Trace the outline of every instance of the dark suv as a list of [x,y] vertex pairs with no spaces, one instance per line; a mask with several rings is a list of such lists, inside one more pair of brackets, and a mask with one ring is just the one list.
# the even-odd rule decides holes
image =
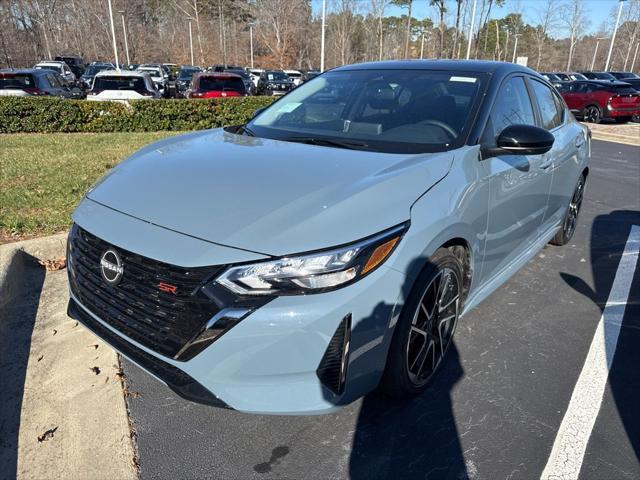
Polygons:
[[56,96],[64,98],[79,99],[84,96],[79,88],[70,85],[57,73],[53,71],[44,69],[9,69],[5,70],[0,70],[0,96]]
[[577,116],[588,122],[598,123],[604,118],[610,118],[619,123],[627,122],[640,113],[640,93],[633,88],[629,83],[614,81],[576,81],[561,89],[561,93],[570,110]]
[[185,99],[187,95],[187,91],[191,86],[193,75],[201,71],[200,67],[185,65],[180,68],[180,69],[176,79],[176,97],[179,98],[184,97]]
[[265,95],[280,96],[285,94],[292,90],[295,86],[286,73],[282,71],[272,70],[268,70],[261,73],[257,87],[257,95]]
[[78,79],[83,75],[85,68],[85,64],[82,58],[78,56],[70,55],[55,56],[55,61],[60,61],[65,62]]

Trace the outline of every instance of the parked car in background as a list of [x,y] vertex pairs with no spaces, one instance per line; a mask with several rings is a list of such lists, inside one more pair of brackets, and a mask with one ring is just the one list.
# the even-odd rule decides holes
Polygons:
[[285,94],[292,90],[295,86],[284,71],[278,70],[268,70],[261,73],[257,88],[257,95],[265,95],[280,96]]
[[161,65],[157,64],[144,64],[136,68],[138,72],[148,73],[156,89],[160,92],[161,96],[168,96],[169,93],[168,88],[169,75]]
[[[549,243],[566,245],[575,233],[589,167],[589,130],[570,115],[556,90],[534,71],[511,63],[437,60],[364,63],[336,68],[301,86],[254,117],[248,124],[166,138],[133,154],[93,187],[75,210],[68,240],[67,267],[70,290],[68,314],[187,399],[248,412],[271,414],[312,414],[332,412],[377,388],[399,400],[422,394],[446,363],[458,321],[504,283]],[[469,350],[481,353],[488,345]]]
[[633,116],[640,114],[640,94],[628,82],[606,81],[577,81],[570,84],[560,92],[566,103],[575,116],[592,123],[599,123],[604,119],[613,119],[620,124],[630,121]]
[[194,74],[202,71],[198,66],[183,65],[180,69],[177,76],[176,81],[176,97],[182,98],[186,98],[187,92],[191,87],[192,78]]
[[238,75],[222,72],[202,72],[194,74],[192,82],[192,87],[188,93],[188,98],[198,99],[203,98],[236,97],[244,96],[248,95],[243,79]]
[[71,83],[75,83],[77,79],[75,75],[66,63],[61,61],[48,61],[44,62],[41,62],[33,66],[34,69],[45,69],[53,71],[61,75],[66,81]]
[[299,86],[302,82],[302,72],[301,72],[297,70],[284,70],[284,71],[292,82],[294,83],[294,86]]
[[257,87],[259,82],[260,76],[264,71],[263,69],[251,68],[247,70],[253,82],[257,90]]
[[551,72],[563,81],[568,82],[579,80],[587,80],[587,76],[586,78],[583,74],[576,72]]
[[93,80],[96,74],[101,71],[107,70],[111,70],[115,69],[114,65],[110,63],[97,62],[93,62],[86,68],[83,74],[80,78],[83,88],[90,89],[92,85]]
[[161,97],[161,95],[155,86],[150,75],[146,72],[121,70],[99,71],[95,76],[92,89],[87,94],[87,100],[100,101],[109,100],[125,102],[130,100],[157,99]]
[[7,69],[5,70],[0,70],[0,96],[54,96],[72,99],[80,99],[84,96],[81,90],[74,86],[69,86],[66,82],[57,72],[47,69]]
[[83,74],[85,69],[85,65],[84,61],[81,56],[71,55],[61,55],[54,58],[55,61],[60,61],[66,63],[67,65],[75,75],[76,79],[79,79]]
[[321,74],[321,71],[310,70],[308,71],[303,72],[302,79],[302,83],[303,83],[312,79]]
[[592,80],[615,81],[617,80],[616,77],[607,72],[589,71],[580,71],[587,79]]
[[[630,84],[639,94],[640,92],[640,78],[626,78],[625,77],[624,82]],[[636,123],[640,123],[640,113],[633,115],[631,120]]]
[[561,88],[572,80],[564,80],[554,73],[544,72],[540,72],[540,76],[541,75],[548,81],[557,88]]
[[640,76],[635,73],[631,72],[615,71],[608,71],[610,72],[606,72],[613,76],[617,79],[626,81],[626,80],[631,78],[631,79],[635,78],[636,79],[640,78]]
[[256,91],[256,88],[253,82],[249,73],[245,70],[241,68],[237,67],[235,68],[229,68],[225,69],[225,73],[231,73],[239,76],[242,78],[245,85],[246,92],[250,95],[255,95]]

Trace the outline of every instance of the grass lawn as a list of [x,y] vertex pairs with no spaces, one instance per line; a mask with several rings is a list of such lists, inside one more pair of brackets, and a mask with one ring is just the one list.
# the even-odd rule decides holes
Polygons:
[[121,160],[144,145],[161,138],[176,134],[176,132],[155,132],[151,133],[95,133],[12,134],[0,135],[0,243],[63,231],[70,225],[70,215],[88,188]]

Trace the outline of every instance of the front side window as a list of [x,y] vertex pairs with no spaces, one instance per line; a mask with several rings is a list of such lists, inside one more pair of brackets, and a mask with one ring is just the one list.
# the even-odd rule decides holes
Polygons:
[[531,83],[534,96],[539,107],[542,123],[542,127],[548,130],[555,128],[562,123],[562,118],[561,111],[557,108],[557,104],[554,97],[554,94],[551,89],[542,83],[532,79]]
[[534,113],[530,98],[523,77],[518,76],[510,78],[504,82],[499,91],[492,109],[482,142],[493,146],[497,137],[506,127],[516,124],[532,125],[536,125]]
[[247,126],[259,136],[291,141],[301,138],[328,139],[349,143],[350,147],[393,153],[412,153],[448,150],[462,143],[465,129],[473,117],[485,85],[485,76],[475,73],[454,73],[442,71],[410,70],[344,70],[326,73],[300,86],[251,121]]

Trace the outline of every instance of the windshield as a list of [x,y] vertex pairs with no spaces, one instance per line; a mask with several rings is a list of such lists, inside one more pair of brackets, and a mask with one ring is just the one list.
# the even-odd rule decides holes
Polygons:
[[35,86],[34,80],[32,75],[28,74],[0,73],[0,89],[13,89],[34,88]]
[[315,139],[331,139],[359,144],[363,149],[395,153],[412,153],[448,150],[462,142],[462,134],[477,106],[484,83],[484,77],[474,73],[453,73],[441,71],[409,70],[356,70],[329,72],[303,84],[255,118],[248,126],[256,135],[277,139],[294,141],[296,137],[311,137]]
[[573,73],[570,75],[570,79],[573,80],[588,80],[588,79],[585,75],[578,73]]
[[179,74],[178,79],[183,80],[188,80],[192,79],[193,75],[200,71],[197,69],[184,69],[184,68],[180,70]]
[[595,72],[592,74],[596,77],[594,78],[605,80],[616,80],[616,78],[612,75],[608,73],[604,72]]
[[236,91],[241,93],[245,93],[245,87],[241,78],[237,77],[204,76],[199,78],[198,91]]
[[269,71],[271,72],[266,72],[266,76],[268,81],[284,81],[288,80],[289,77],[284,72],[274,71]]
[[84,76],[94,76],[99,72],[105,70],[107,70],[112,68],[114,68],[109,65],[94,65],[87,67],[87,68],[84,73]]
[[37,65],[33,68],[37,69],[42,70],[40,69],[51,70],[60,73],[62,72],[62,67],[59,65]]
[[621,95],[622,94],[634,94],[638,92],[633,88],[634,87],[630,84],[627,84],[623,85],[613,85],[607,88],[609,89],[617,94]]
[[97,76],[95,79],[93,89],[96,90],[132,90],[140,92],[144,92],[147,91],[146,85],[143,77],[121,76]]
[[147,72],[152,76],[155,77],[162,77],[163,75],[161,72],[161,70],[156,68],[139,68],[138,71]]

